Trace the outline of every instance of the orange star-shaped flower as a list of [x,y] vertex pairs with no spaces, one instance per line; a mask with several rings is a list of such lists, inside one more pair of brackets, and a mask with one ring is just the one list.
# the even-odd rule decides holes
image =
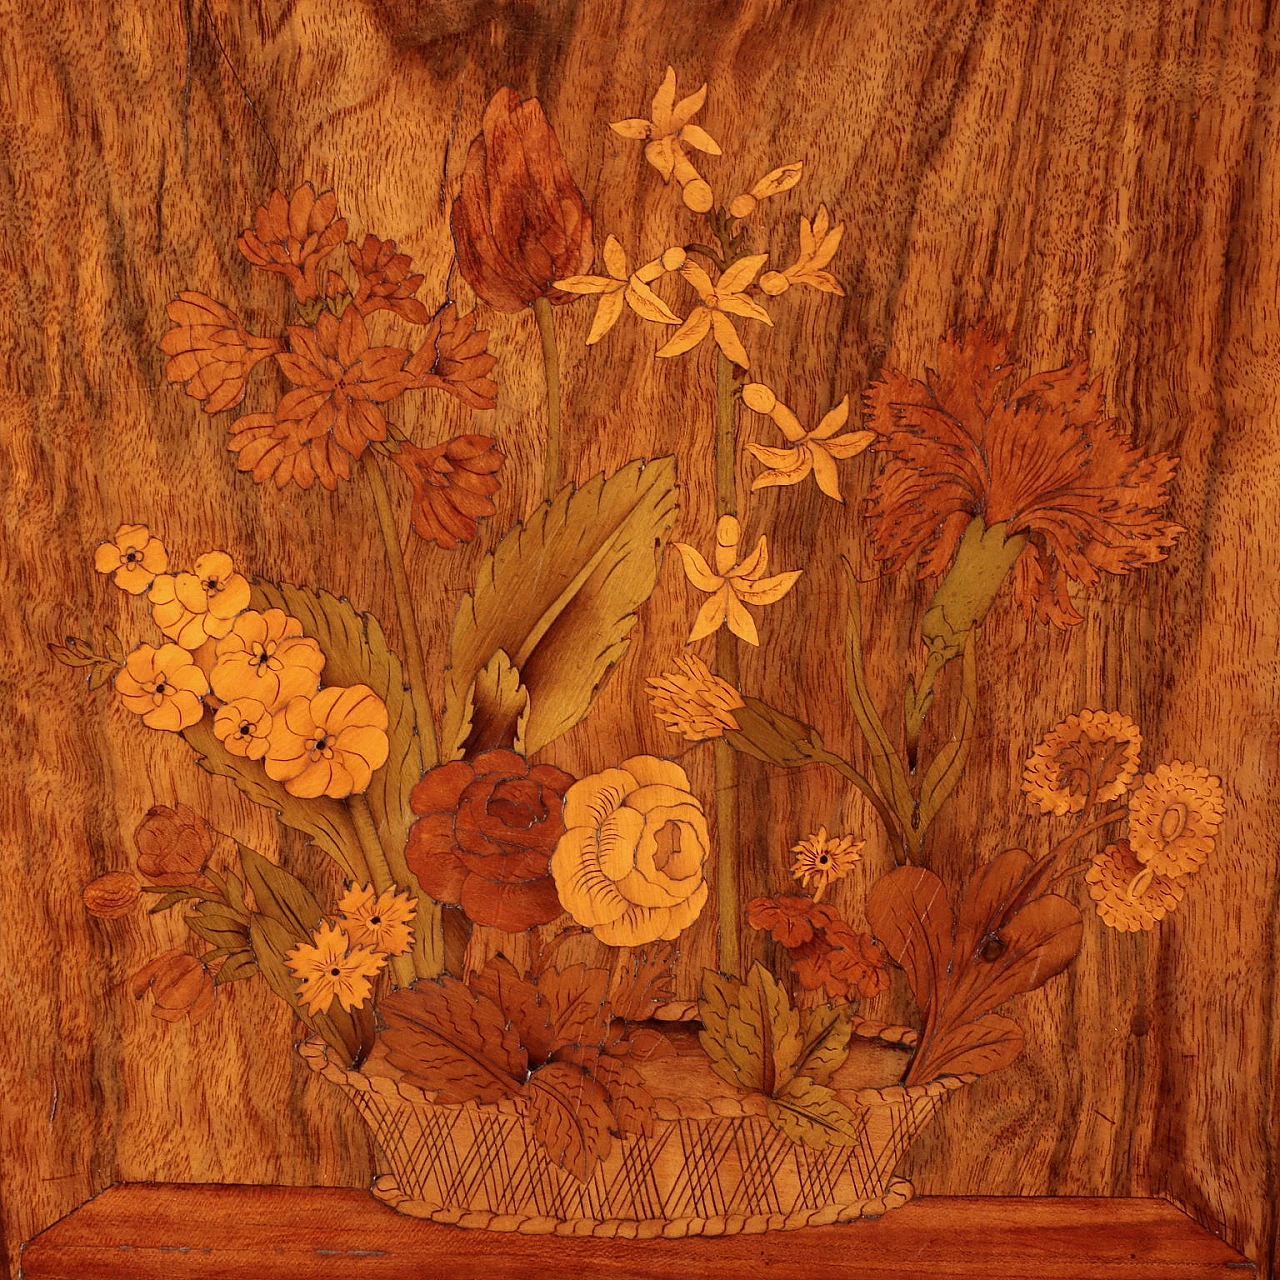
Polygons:
[[667,343],[656,352],[658,357],[673,357],[695,348],[709,333],[726,357],[743,368],[749,367],[748,357],[729,316],[734,315],[754,319],[772,327],[772,320],[762,307],[744,292],[768,257],[762,254],[744,257],[727,267],[716,282],[712,282],[707,272],[695,263],[687,260],[679,271],[697,292],[701,301]]
[[779,400],[771,389],[760,383],[749,383],[743,389],[743,400],[752,411],[770,416],[793,447],[778,449],[751,443],[746,448],[769,469],[753,481],[752,491],[772,486],[787,486],[800,483],[812,472],[820,491],[839,502],[843,501],[838,482],[836,460],[850,458],[865,451],[876,438],[876,433],[864,430],[836,435],[847,422],[849,410],[847,395],[825,415],[813,430],[806,432],[794,412]]
[[685,144],[711,155],[721,155],[721,147],[704,129],[689,122],[706,100],[706,86],[676,102],[676,72],[668,65],[663,82],[652,100],[651,119],[633,118],[610,123],[610,128],[623,137],[646,142],[645,156],[668,184],[674,178],[681,184],[683,201],[692,211],[704,213],[711,209],[714,199],[710,186],[700,176],[684,149]]
[[752,645],[760,644],[756,624],[745,606],[770,604],[782,598],[796,582],[802,571],[792,571],[765,578],[768,561],[767,538],[762,534],[751,554],[740,561],[737,553],[742,528],[735,517],[726,515],[719,520],[717,527],[715,557],[717,572],[713,572],[701,554],[686,543],[675,544],[682,557],[686,576],[696,588],[713,594],[700,610],[688,639],[689,644],[712,633],[727,622],[730,631]]

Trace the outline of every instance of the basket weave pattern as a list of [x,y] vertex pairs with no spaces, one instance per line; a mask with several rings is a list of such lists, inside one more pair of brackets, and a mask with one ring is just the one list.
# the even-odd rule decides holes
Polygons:
[[[879,1215],[906,1202],[913,1193],[909,1183],[892,1175],[910,1144],[962,1080],[951,1077],[914,1087],[864,1088],[841,1096],[860,1121],[857,1143],[817,1151],[792,1141],[768,1120],[763,1097],[658,1098],[652,1135],[619,1140],[584,1183],[552,1163],[527,1126],[519,1103],[444,1105],[406,1082],[345,1070],[329,1060],[323,1044],[308,1041],[301,1049],[310,1066],[343,1090],[368,1124],[390,1170],[375,1181],[373,1194],[400,1212],[460,1226],[538,1234],[640,1237],[736,1234],[820,1225]],[[864,1026],[859,1033],[884,1036],[886,1029]]]

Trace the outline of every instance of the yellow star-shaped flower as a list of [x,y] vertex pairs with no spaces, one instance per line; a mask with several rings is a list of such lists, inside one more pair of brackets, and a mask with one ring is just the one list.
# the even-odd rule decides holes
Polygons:
[[748,357],[729,316],[734,315],[753,319],[772,327],[772,320],[763,308],[744,293],[769,255],[761,254],[744,257],[729,265],[714,284],[705,270],[692,261],[685,262],[679,271],[698,293],[700,301],[678,330],[656,353],[658,357],[673,357],[695,348],[709,333],[727,358],[744,368],[750,367]]
[[847,422],[849,412],[848,395],[825,415],[813,430],[806,432],[794,412],[779,400],[771,389],[762,383],[749,383],[742,390],[743,399],[749,409],[770,417],[791,444],[791,448],[773,448],[751,443],[746,448],[769,469],[752,481],[752,491],[773,486],[787,486],[800,483],[812,472],[820,491],[839,502],[843,501],[838,482],[836,460],[850,458],[866,450],[876,437],[876,432],[863,430],[836,435]]
[[830,227],[830,217],[825,205],[821,205],[812,225],[806,217],[800,217],[800,252],[795,262],[780,272],[768,272],[760,280],[760,288],[767,294],[775,296],[784,292],[794,284],[806,284],[821,291],[844,296],[844,290],[829,272],[823,269],[829,264],[839,246],[844,233],[844,223]]
[[777,601],[789,591],[802,573],[796,570],[765,578],[768,561],[767,538],[762,534],[754,550],[740,561],[737,553],[742,528],[735,517],[726,514],[717,523],[715,557],[717,572],[713,572],[701,554],[688,544],[677,543],[687,578],[699,590],[712,593],[700,610],[688,639],[689,644],[713,633],[727,622],[730,631],[752,645],[759,645],[758,630],[745,605],[766,605]]
[[644,319],[667,325],[680,325],[680,319],[650,287],[650,283],[666,272],[679,269],[685,262],[684,250],[677,247],[669,248],[660,257],[645,264],[634,273],[628,274],[625,252],[616,237],[609,235],[602,250],[608,277],[581,275],[554,282],[556,288],[575,294],[597,294],[600,298],[586,343],[591,346],[605,336],[621,316],[625,303]]
[[701,177],[684,151],[684,143],[710,155],[721,155],[721,147],[703,128],[690,123],[691,117],[700,110],[706,99],[706,86],[676,102],[676,72],[669,66],[662,84],[653,98],[650,119],[634,118],[610,123],[610,127],[621,136],[646,142],[645,155],[668,183],[674,178],[681,184],[683,201],[693,212],[706,213],[715,201],[710,187]]

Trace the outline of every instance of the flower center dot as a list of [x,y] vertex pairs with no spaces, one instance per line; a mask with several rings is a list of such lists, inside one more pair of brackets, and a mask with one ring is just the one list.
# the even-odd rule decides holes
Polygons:
[[330,969],[330,975],[336,977],[341,975],[341,971],[338,967],[334,967]]

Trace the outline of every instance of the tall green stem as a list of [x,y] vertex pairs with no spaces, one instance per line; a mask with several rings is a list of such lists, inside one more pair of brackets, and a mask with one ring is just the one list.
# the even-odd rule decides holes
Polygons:
[[[373,817],[366,796],[360,793],[348,796],[347,804],[356,832],[375,893],[379,894],[398,887],[391,873],[386,856],[378,837]],[[402,987],[410,985],[414,981],[415,973],[412,958],[407,954],[390,958],[389,967],[396,985]]]
[[438,761],[434,721],[428,697],[423,645],[418,627],[400,539],[384,476],[375,457],[369,456],[364,469],[368,477],[387,559],[402,637],[410,688],[409,692],[418,733],[419,746],[424,770],[433,767]]
[[[727,742],[718,738],[714,749],[717,849],[717,894],[719,917],[719,961],[721,971],[731,976],[741,973],[740,910],[738,767],[737,755]],[[733,365],[721,351],[716,354],[715,468],[716,474],[716,518],[736,514],[736,426],[733,398]],[[733,635],[724,627],[716,632],[715,673],[735,687],[739,681],[738,658]]]
[[533,304],[541,342],[546,384],[547,434],[544,469],[544,496],[548,502],[555,496],[560,484],[561,412],[560,377],[559,358],[554,329],[551,304],[545,297],[538,297]]

